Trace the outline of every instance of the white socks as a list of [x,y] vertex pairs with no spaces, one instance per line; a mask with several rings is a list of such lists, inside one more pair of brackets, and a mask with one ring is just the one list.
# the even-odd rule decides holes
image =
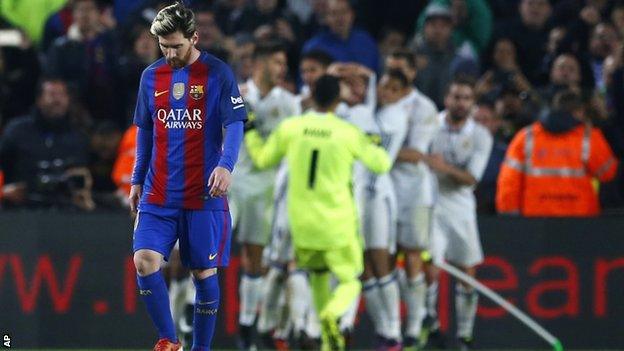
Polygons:
[[393,340],[400,341],[401,337],[400,314],[400,292],[398,283],[394,273],[391,273],[378,280],[379,289],[385,311],[387,317],[386,337]]
[[401,339],[400,314],[400,295],[399,286],[393,273],[391,273],[379,279],[371,278],[365,281],[363,285],[363,292],[366,299],[366,304],[367,310],[374,324],[376,333],[386,338],[398,341]]
[[478,293],[473,289],[466,289],[462,284],[457,284],[456,289],[455,304],[457,323],[457,337],[462,338],[471,338],[478,304]]
[[438,282],[436,281],[427,286],[426,293],[426,307],[427,315],[435,319],[437,319],[438,314],[437,311],[438,286]]
[[262,282],[263,280],[261,276],[251,276],[244,274],[242,274],[239,290],[240,300],[239,324],[245,326],[249,326],[253,325],[262,295]]
[[260,334],[266,333],[276,328],[280,320],[282,310],[280,304],[279,304],[281,296],[283,300],[283,290],[285,279],[281,270],[271,267],[265,277],[261,287],[262,293],[262,297],[260,304],[260,309],[257,329]]
[[291,322],[292,320],[295,336],[298,337],[300,332],[306,329],[306,315],[312,303],[312,299],[309,286],[306,275],[303,271],[297,271],[290,273],[287,282],[287,296]]
[[362,290],[365,300],[366,309],[374,325],[375,331],[378,335],[385,335],[384,331],[387,330],[387,318],[385,309],[382,300],[379,287],[375,278],[368,278],[363,284]]
[[405,333],[408,336],[418,339],[420,335],[423,320],[426,314],[425,303],[427,288],[423,273],[421,272],[415,278],[408,280],[406,276],[401,282],[401,288],[403,296],[407,306],[407,325]]

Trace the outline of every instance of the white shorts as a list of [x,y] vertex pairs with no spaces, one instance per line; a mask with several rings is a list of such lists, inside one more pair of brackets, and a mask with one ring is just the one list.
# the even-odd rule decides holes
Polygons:
[[238,190],[234,186],[230,195],[231,205],[232,221],[237,240],[240,243],[261,245],[264,246],[269,242],[270,222],[272,207],[272,195],[273,187],[271,186],[263,192],[249,193]]
[[361,233],[363,237],[365,249],[388,249],[390,253],[396,252],[396,231],[397,215],[396,202],[392,193],[383,193],[372,194],[366,190],[361,190],[359,194]]
[[453,264],[466,268],[475,266],[483,262],[483,254],[478,231],[477,221],[475,215],[462,215],[452,214],[447,212],[434,210],[433,219],[433,226],[431,248],[430,252],[433,258],[434,262],[440,262],[446,260]]
[[267,266],[276,264],[282,266],[294,260],[294,252],[292,242],[287,210],[286,190],[285,187],[282,189],[278,189],[275,200],[273,218],[272,222],[270,243],[264,248],[263,255],[264,264]]
[[408,249],[428,249],[430,245],[431,227],[433,209],[429,206],[403,206],[399,212],[397,227],[397,241],[399,246]]

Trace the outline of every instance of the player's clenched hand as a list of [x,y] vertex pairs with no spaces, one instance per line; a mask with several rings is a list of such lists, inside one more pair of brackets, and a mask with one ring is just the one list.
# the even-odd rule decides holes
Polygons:
[[138,184],[134,185],[132,185],[131,188],[129,196],[129,203],[131,211],[134,213],[137,211],[137,207],[141,197],[142,191],[142,185]]
[[228,190],[231,183],[231,173],[226,169],[222,167],[216,167],[211,174],[209,178],[208,185],[210,188],[209,193],[211,197],[218,197],[222,196],[227,193]]

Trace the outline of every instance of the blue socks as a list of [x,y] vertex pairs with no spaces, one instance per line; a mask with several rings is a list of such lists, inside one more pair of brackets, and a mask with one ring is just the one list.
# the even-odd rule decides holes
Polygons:
[[219,304],[220,294],[218,276],[219,275],[215,274],[207,278],[200,280],[193,279],[196,289],[196,294],[194,310],[193,331],[193,344],[192,351],[209,351],[211,346],[211,342],[214,332]]
[[158,331],[159,338],[165,338],[175,343],[178,341],[170,308],[168,292],[161,270],[143,277],[137,275],[137,280],[140,294],[145,304],[151,318]]

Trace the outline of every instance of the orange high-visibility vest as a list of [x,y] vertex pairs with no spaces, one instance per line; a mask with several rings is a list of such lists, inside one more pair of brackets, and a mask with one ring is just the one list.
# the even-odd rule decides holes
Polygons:
[[135,160],[136,147],[137,125],[133,125],[127,129],[123,136],[118,149],[118,155],[112,170],[112,179],[117,186],[119,191],[121,191],[127,195],[129,195],[131,184],[131,178]]
[[496,206],[499,213],[516,213],[525,216],[594,216],[601,212],[597,193],[592,184],[593,177],[603,182],[612,180],[616,176],[618,162],[600,130],[589,125],[580,125],[564,133],[552,133],[546,130],[541,123],[537,122],[521,130],[513,139],[506,153],[505,160],[501,166],[497,184]]

